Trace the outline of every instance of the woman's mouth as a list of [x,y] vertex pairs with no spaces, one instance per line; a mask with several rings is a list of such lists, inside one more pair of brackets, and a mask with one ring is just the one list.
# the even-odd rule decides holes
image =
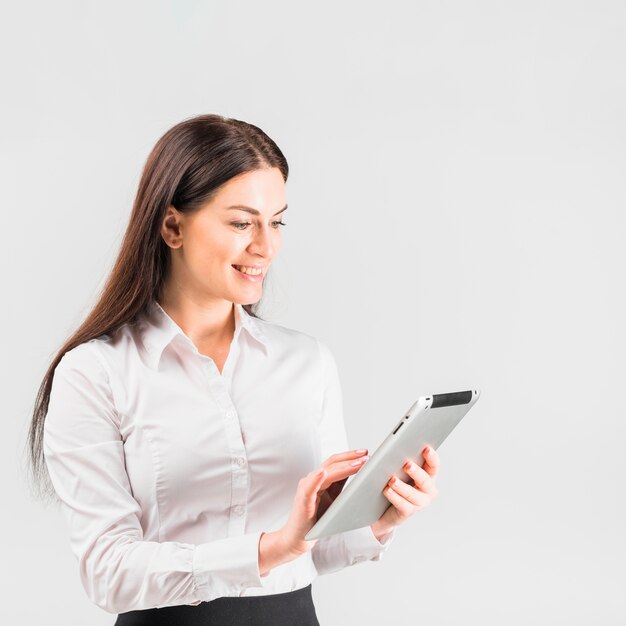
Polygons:
[[252,268],[245,266],[231,265],[236,270],[238,275],[243,279],[252,282],[261,282],[264,276],[263,272],[264,270],[260,268]]

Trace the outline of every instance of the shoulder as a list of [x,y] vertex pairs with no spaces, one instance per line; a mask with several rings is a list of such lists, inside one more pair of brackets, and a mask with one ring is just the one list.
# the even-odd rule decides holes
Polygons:
[[87,373],[110,379],[117,369],[127,363],[130,355],[138,352],[137,344],[140,330],[137,325],[128,323],[109,334],[103,334],[80,344],[65,353],[55,369],[55,373],[59,371],[66,371],[74,369],[81,369]]
[[92,441],[91,437],[99,434],[103,429],[116,428],[119,423],[119,417],[111,389],[108,370],[99,350],[101,340],[93,339],[76,346],[66,352],[62,357],[54,370],[44,426],[45,435],[49,452],[51,444],[66,445],[70,441],[68,433],[72,433],[72,441],[77,445],[83,445]]
[[336,369],[336,362],[332,351],[328,344],[311,334],[282,325],[277,323],[255,318],[257,325],[270,345],[277,350],[279,357],[283,358],[291,354],[305,355],[320,368],[323,375],[333,374]]
[[54,372],[68,371],[78,369],[93,375],[103,376],[109,380],[111,373],[115,368],[118,360],[124,361],[125,356],[131,346],[135,346],[137,333],[134,325],[126,323],[116,330],[109,334],[103,334],[82,343],[67,351],[57,365]]
[[328,346],[316,337],[308,333],[298,330],[270,321],[258,318],[254,318],[255,323],[272,346],[276,346],[280,349],[284,349],[300,351],[305,350],[316,356],[323,359],[332,358],[332,354]]
[[53,406],[64,405],[71,403],[75,405],[90,402],[104,401],[109,404],[113,405],[113,395],[111,389],[109,369],[100,351],[101,339],[93,339],[80,344],[65,352],[54,370],[50,395],[50,401]]
[[106,375],[106,369],[104,365],[103,358],[99,348],[99,344],[106,340],[99,338],[87,341],[76,346],[65,352],[55,369],[55,377],[57,373],[69,373],[74,371],[100,375]]

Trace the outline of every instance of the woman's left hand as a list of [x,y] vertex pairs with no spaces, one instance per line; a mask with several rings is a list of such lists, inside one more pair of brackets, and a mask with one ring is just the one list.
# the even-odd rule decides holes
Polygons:
[[428,446],[423,450],[424,463],[422,467],[413,462],[409,462],[402,468],[411,477],[413,485],[405,482],[393,475],[385,488],[383,493],[393,506],[387,509],[374,525],[386,532],[404,522],[416,512],[428,506],[438,493],[435,482],[440,465],[439,456],[435,450]]

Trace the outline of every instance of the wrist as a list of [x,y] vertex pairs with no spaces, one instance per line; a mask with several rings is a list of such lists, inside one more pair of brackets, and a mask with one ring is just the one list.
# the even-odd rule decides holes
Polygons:
[[287,526],[282,526],[277,532],[278,540],[281,544],[283,552],[288,556],[287,560],[293,560],[300,557],[308,551],[310,550],[317,540],[313,540],[307,541],[303,539],[294,539],[293,534]]
[[297,558],[299,555],[290,549],[281,531],[264,532],[261,536],[259,542],[259,570],[261,577],[267,576],[271,569]]
[[379,519],[370,526],[372,532],[379,542],[383,536],[395,528],[395,526],[383,524]]

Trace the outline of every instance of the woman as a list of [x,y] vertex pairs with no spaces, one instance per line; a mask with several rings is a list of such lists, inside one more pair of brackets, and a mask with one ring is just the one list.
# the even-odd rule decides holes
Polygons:
[[425,453],[425,466],[405,468],[413,483],[389,484],[384,493],[392,505],[373,526],[306,542],[304,536],[367,458],[367,450],[348,450],[338,372],[331,350],[312,336],[262,320],[255,313],[267,272],[280,249],[288,165],[277,145],[257,126],[216,115],[205,115],[179,122],[158,141],[147,161],[118,259],[94,309],[54,359],[40,388],[29,439],[36,475],[46,468],[69,525],[71,547],[78,560],[81,581],[90,599],[104,610],[118,614],[116,624],[318,624],[311,595],[311,582],[316,577],[367,560],[379,560],[393,538],[396,527],[436,496],[437,452]]

